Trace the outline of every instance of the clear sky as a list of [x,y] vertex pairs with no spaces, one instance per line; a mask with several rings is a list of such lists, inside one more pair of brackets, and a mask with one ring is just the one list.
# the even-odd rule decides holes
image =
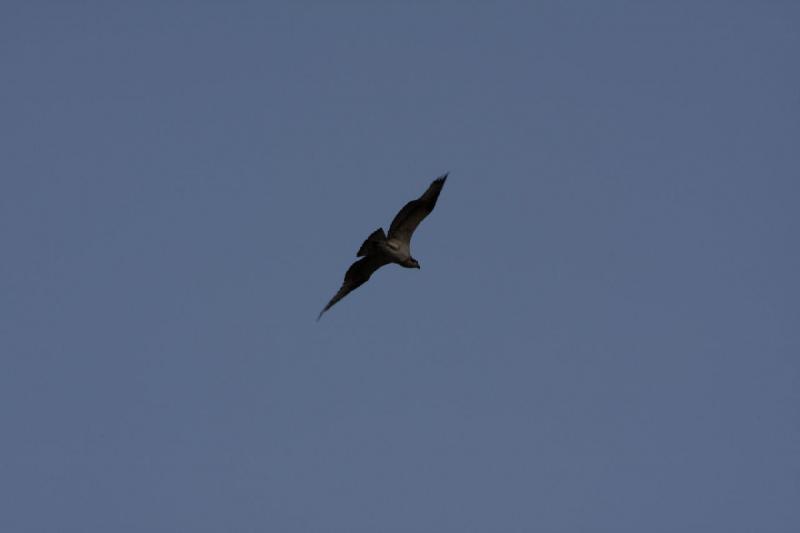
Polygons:
[[[4,2],[0,9],[0,526],[2,532],[343,532],[654,532],[800,532],[800,68],[800,5],[789,1],[291,3],[255,2]],[[436,209],[418,230],[413,243],[421,271],[388,266],[315,323],[317,313],[337,289],[362,240],[445,171],[451,172]]]

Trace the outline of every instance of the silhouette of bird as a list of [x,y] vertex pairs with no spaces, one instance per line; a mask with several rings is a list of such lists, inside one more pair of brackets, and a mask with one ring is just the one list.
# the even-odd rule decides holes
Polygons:
[[420,268],[419,262],[411,255],[410,242],[414,232],[422,220],[433,211],[448,174],[446,173],[433,181],[426,191],[418,199],[408,202],[397,214],[392,221],[387,237],[382,227],[374,231],[363,243],[357,253],[357,257],[362,257],[348,268],[342,286],[318,315],[317,320],[329,309],[352,291],[367,282],[375,271],[387,264],[394,263],[406,268]]

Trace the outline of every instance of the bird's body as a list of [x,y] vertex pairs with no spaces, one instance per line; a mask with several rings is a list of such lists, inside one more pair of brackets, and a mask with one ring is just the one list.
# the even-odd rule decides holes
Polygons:
[[[411,259],[410,247],[408,243],[405,243],[396,239],[388,239],[379,245],[383,253],[394,263],[396,263],[402,266],[408,266]],[[415,268],[412,264],[410,267]]]
[[366,282],[377,269],[387,264],[394,263],[407,268],[420,268],[418,261],[412,257],[410,243],[413,233],[419,224],[435,207],[439,194],[447,178],[447,173],[434,181],[420,198],[407,203],[393,219],[387,237],[382,227],[375,231],[365,240],[358,251],[357,256],[361,258],[350,266],[346,273],[342,286],[320,313],[318,319],[329,309],[350,292]]

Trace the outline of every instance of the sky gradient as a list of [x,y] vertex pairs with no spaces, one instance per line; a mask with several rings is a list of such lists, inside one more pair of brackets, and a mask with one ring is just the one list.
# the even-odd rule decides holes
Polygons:
[[[800,530],[800,209],[800,7],[791,1],[418,3],[128,2],[7,2],[0,6],[0,430],[0,530],[10,533],[59,532],[601,532],[791,533]],[[447,170],[451,173],[434,212],[421,225],[412,242],[420,271],[389,265],[315,322],[316,315],[338,288],[363,239]]]

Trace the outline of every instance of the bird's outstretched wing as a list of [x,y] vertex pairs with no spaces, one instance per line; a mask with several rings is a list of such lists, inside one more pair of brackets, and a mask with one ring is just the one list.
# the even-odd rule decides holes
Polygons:
[[324,313],[353,290],[365,283],[377,269],[389,263],[387,259],[380,255],[368,255],[363,257],[351,265],[346,272],[343,284],[339,290],[328,303],[319,314],[317,320],[319,320]]
[[428,189],[417,199],[407,203],[397,214],[391,224],[388,234],[388,239],[396,239],[409,244],[413,233],[419,224],[427,215],[431,213],[435,206],[440,193],[447,178],[448,174],[445,174],[432,182]]

